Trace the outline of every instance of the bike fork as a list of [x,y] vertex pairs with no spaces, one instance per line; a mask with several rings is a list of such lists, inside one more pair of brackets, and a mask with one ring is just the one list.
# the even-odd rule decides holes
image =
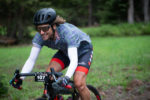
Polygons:
[[43,91],[44,97],[45,95],[47,99],[50,100],[51,99],[48,93],[48,89],[46,88],[48,88],[46,84],[45,83],[44,89],[44,93]]

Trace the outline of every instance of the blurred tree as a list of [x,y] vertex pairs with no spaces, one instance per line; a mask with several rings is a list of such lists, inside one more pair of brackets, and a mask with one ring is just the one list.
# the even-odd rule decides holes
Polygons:
[[144,18],[144,22],[147,23],[149,22],[149,0],[143,0],[143,6]]
[[89,11],[88,16],[88,26],[92,26],[92,0],[89,0],[88,9],[88,13]]
[[96,0],[96,1],[94,0],[93,3],[94,1],[93,5],[94,5],[93,9],[94,17],[99,20],[99,23],[110,23],[114,24],[124,22],[122,21],[126,21],[126,19],[127,13],[126,15],[128,5],[126,4],[129,3],[125,0]]
[[134,21],[137,22],[142,22],[143,20],[143,8],[142,10],[143,6],[140,6],[143,4],[143,0],[134,0]]
[[128,14],[128,23],[133,24],[134,22],[134,0],[127,0],[129,1]]
[[[89,15],[89,8],[90,7],[89,4],[93,1],[91,0],[85,0],[87,1],[83,0],[56,0],[58,1],[54,0],[51,0],[53,6],[54,4],[57,10],[55,10],[59,13],[61,9],[61,13],[60,15],[67,19],[67,21],[79,26],[87,26],[89,22],[91,23],[93,22],[91,22],[92,20],[91,19],[92,14],[90,11],[91,15]],[[87,20],[91,20],[90,22]],[[90,8],[91,9],[93,8]]]

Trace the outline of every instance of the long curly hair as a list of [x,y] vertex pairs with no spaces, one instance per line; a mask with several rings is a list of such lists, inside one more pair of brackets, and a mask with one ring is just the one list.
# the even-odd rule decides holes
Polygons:
[[58,24],[63,24],[67,21],[66,20],[58,15],[54,21],[53,24],[60,25]]

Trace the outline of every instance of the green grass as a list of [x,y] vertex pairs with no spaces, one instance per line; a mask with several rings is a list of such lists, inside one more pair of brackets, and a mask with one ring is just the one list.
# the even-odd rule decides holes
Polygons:
[[99,86],[102,87],[106,85],[106,87],[111,86],[121,85],[126,86],[127,82],[135,78],[143,80],[150,78],[150,72],[149,74],[150,66],[150,43],[149,41],[150,37],[145,36],[143,37],[129,37],[123,38],[125,37],[119,38],[115,38],[110,37],[106,38],[94,38],[93,40],[94,48],[94,57],[93,64],[91,67],[91,72],[89,75],[88,82],[94,84],[95,86]]
[[[87,79],[87,83],[91,84],[99,88],[105,89],[114,86],[120,85],[126,87],[127,83],[133,79],[139,79],[145,81],[149,81],[150,83],[149,77],[150,79],[150,44],[149,39],[150,41],[150,36],[140,36],[136,37],[122,37],[118,38],[114,37],[100,38],[98,37],[92,38],[92,41],[94,49],[93,61]],[[9,80],[12,78],[14,70],[17,68],[21,69],[23,65],[28,57],[31,49],[31,45],[24,45],[22,46],[0,47],[0,73],[6,78],[4,79],[6,87],[8,87],[8,93],[9,94],[4,97],[2,97],[2,100],[28,100],[30,97],[30,100],[34,98],[38,97],[42,94],[43,90],[43,83],[35,83],[33,78],[26,78],[23,84],[23,90],[21,91],[15,89],[9,86]],[[41,52],[38,58],[37,62],[33,71],[45,71],[46,67],[48,64],[51,58],[56,51],[54,51],[46,47],[44,47]],[[22,99],[19,98],[22,97]]]

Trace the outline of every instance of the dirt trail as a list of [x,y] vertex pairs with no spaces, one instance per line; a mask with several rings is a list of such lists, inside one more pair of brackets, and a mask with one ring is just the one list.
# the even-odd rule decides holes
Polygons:
[[102,96],[103,97],[102,100],[150,100],[150,82],[143,82],[139,80],[133,79],[135,80],[133,80],[128,84],[126,88],[124,88],[121,86],[113,87],[105,91],[100,91],[100,93]]

